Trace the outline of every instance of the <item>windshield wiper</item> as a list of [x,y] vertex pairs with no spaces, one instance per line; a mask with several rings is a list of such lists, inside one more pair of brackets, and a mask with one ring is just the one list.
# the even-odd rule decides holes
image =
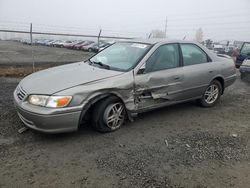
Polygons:
[[90,64],[100,65],[98,66],[102,67],[106,69],[110,69],[110,66],[102,63],[103,62],[97,61],[99,62],[95,61],[91,61],[89,58],[88,62],[89,60]]

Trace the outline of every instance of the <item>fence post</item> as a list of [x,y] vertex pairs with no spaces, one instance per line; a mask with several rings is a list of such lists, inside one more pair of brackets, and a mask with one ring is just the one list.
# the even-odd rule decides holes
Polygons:
[[30,38],[31,46],[32,60],[32,72],[36,71],[35,70],[35,65],[34,58],[33,49],[33,45],[32,32],[32,23],[30,23]]
[[98,50],[99,48],[100,38],[102,30],[101,28],[98,35]]

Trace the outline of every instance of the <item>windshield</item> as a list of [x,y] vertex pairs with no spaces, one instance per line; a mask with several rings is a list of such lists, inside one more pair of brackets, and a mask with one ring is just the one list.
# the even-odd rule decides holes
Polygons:
[[244,54],[250,54],[250,43],[244,43],[243,48],[242,46],[241,53]]
[[98,62],[108,66],[111,70],[124,71],[124,72],[129,70],[134,67],[151,46],[147,44],[146,44],[127,42],[123,42],[125,43],[116,43],[109,47],[105,49],[90,59],[91,62]]

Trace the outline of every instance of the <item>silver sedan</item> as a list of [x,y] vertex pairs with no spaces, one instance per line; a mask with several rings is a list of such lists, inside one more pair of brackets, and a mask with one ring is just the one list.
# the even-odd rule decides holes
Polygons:
[[14,92],[14,102],[19,116],[25,125],[36,130],[48,133],[54,133],[76,131],[83,122],[89,121],[95,129],[101,132],[110,132],[118,129],[125,123],[126,119],[132,120],[137,114],[154,109],[192,100],[197,100],[203,107],[211,107],[215,105],[223,93],[225,88],[233,84],[236,79],[236,71],[233,59],[220,57],[199,44],[193,42],[181,41],[133,40],[135,41],[118,42],[105,49],[86,61],[60,66],[37,72],[28,76],[21,81]]

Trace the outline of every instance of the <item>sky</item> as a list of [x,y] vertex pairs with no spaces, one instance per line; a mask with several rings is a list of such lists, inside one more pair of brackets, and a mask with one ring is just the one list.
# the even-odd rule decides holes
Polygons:
[[250,41],[250,0],[87,0],[0,0],[0,29],[10,29],[29,30],[29,23],[33,22],[33,29],[37,31],[73,33],[80,34],[98,34],[100,28],[102,30],[102,34],[105,35],[131,37],[147,37],[153,29],[165,30],[166,25],[168,39],[181,39],[185,38],[191,40],[195,39],[195,33],[198,28],[202,28],[204,39],[211,39],[215,41],[234,40]]

